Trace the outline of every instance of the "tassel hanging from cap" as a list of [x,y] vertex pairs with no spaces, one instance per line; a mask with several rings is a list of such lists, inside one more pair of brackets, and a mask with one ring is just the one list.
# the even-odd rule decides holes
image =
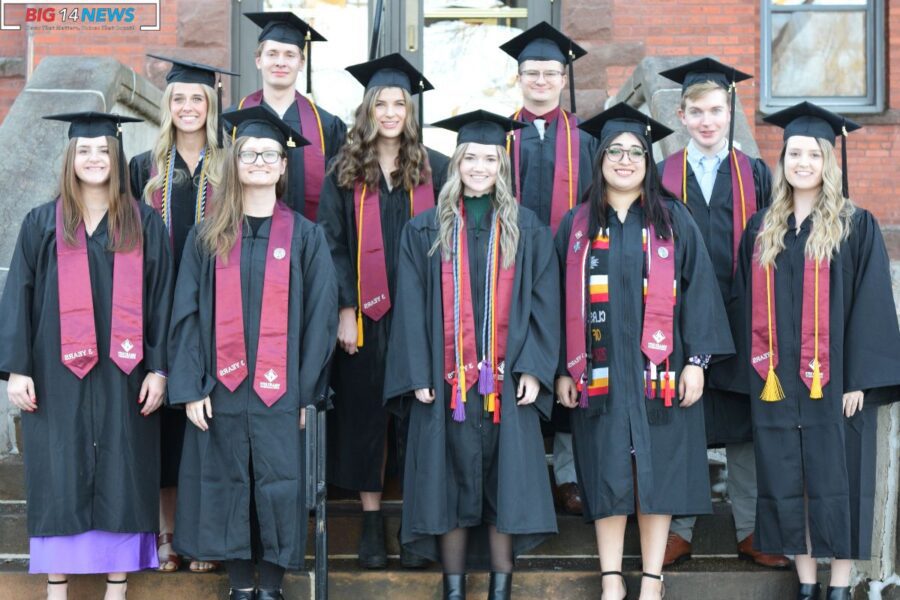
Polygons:
[[575,53],[570,49],[567,57],[567,61],[569,80],[570,106],[572,114],[577,112],[576,108],[575,89],[574,67]]
[[847,146],[848,132],[846,126],[846,121],[845,119],[841,129],[841,134],[842,138],[841,143],[842,167],[842,194],[844,198],[849,198],[849,181],[847,167]]
[[312,83],[312,62],[311,58],[312,40],[311,32],[308,28],[305,36],[306,48],[306,63],[307,69],[306,88],[307,94],[311,100],[313,96]]
[[730,109],[731,113],[729,126],[728,145],[728,149],[729,153],[733,150],[734,146],[735,117],[736,103],[736,84],[734,80],[734,69],[732,69],[733,73],[733,78],[728,91],[730,95]]
[[224,130],[222,115],[223,91],[223,85],[220,77],[217,82],[216,90],[217,92],[217,116],[216,114],[217,122],[216,128],[217,136],[217,148],[223,148]]

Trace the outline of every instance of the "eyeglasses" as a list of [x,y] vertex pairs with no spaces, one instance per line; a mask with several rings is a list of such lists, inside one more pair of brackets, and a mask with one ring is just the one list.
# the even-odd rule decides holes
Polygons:
[[258,157],[262,157],[264,163],[269,164],[275,164],[283,155],[281,151],[269,150],[261,152],[249,151],[241,151],[238,156],[241,163],[246,164],[252,164],[256,163]]
[[519,73],[521,78],[526,81],[537,81],[543,76],[544,80],[549,81],[555,81],[561,78],[565,74],[561,71],[557,70],[544,71],[532,70],[524,70]]
[[643,159],[647,153],[644,149],[636,146],[633,146],[627,149],[621,146],[611,146],[604,151],[611,162],[621,162],[627,153],[630,162],[637,162]]

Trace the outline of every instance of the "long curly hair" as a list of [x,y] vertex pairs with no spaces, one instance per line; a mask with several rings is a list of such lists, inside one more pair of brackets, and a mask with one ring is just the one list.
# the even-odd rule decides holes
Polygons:
[[[499,168],[491,200],[492,208],[496,211],[500,226],[500,247],[503,267],[508,268],[514,264],[519,239],[518,216],[519,205],[513,195],[510,183],[510,161],[504,147],[496,146],[499,159]],[[436,217],[439,228],[438,236],[429,252],[429,256],[440,250],[443,260],[449,260],[455,250],[453,246],[453,235],[455,222],[460,213],[460,204],[463,194],[463,185],[460,174],[459,166],[469,146],[467,143],[458,146],[451,157],[448,168],[447,179],[438,196]]]
[[[356,110],[353,127],[349,131],[347,143],[342,147],[331,169],[337,174],[337,182],[340,187],[352,188],[358,183],[363,183],[370,187],[377,186],[380,180],[381,170],[378,159],[377,143],[378,137],[378,127],[375,118],[375,106],[381,93],[387,87],[375,87],[366,91],[361,103]],[[395,170],[390,175],[392,187],[400,186],[406,189],[411,189],[419,185],[432,175],[426,170],[427,156],[425,147],[420,140],[416,106],[408,92],[399,87],[402,91],[406,107],[406,116],[400,138],[400,149]]]
[[[855,210],[853,203],[842,195],[842,172],[837,162],[834,147],[828,140],[816,138],[823,157],[823,182],[809,217],[811,221],[811,231],[805,247],[805,256],[818,260],[830,260],[850,232],[851,218]],[[759,262],[761,266],[774,266],[778,254],[785,249],[784,239],[788,229],[788,220],[794,209],[793,189],[786,179],[784,165],[787,146],[782,149],[773,177],[772,202],[764,218],[757,240],[759,244]]]

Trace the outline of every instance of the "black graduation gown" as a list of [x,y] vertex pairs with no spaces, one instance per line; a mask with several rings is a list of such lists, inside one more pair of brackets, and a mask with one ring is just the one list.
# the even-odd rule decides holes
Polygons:
[[[467,394],[465,422],[453,422],[449,406],[451,389],[444,378],[443,318],[440,252],[427,256],[438,234],[434,209],[413,218],[402,232],[393,328],[388,353],[384,397],[391,411],[409,414],[408,448],[405,465],[401,542],[411,551],[434,560],[439,560],[439,536],[459,527],[476,527],[468,538],[467,559],[471,568],[485,568],[490,564],[486,524],[494,524],[499,532],[512,534],[514,557],[526,551],[557,530],[539,422],[550,415],[559,339],[559,281],[550,232],[529,209],[519,209],[520,234],[510,312],[502,397],[501,424],[494,426],[490,415],[482,413],[483,400],[475,384]],[[481,315],[489,222],[486,214],[481,228],[467,223],[474,314]],[[516,406],[515,400],[519,377],[523,372],[535,376],[542,385],[534,406]],[[434,388],[436,400],[428,405],[414,399],[413,391],[422,388]],[[476,315],[476,332],[480,331],[482,318]]]
[[[333,410],[328,418],[328,482],[346,489],[361,491],[382,491],[381,475],[388,415],[382,404],[386,352],[393,314],[392,310],[376,322],[363,315],[364,345],[352,356],[338,348],[333,364],[331,383],[335,393]],[[357,307],[357,233],[354,209],[354,190],[337,187],[335,173],[325,179],[318,218],[328,239],[338,278],[340,308]],[[382,233],[389,293],[392,303],[396,305],[396,277],[400,248],[400,232],[409,219],[409,196],[407,190],[399,187],[389,191],[382,176],[379,190]],[[428,159],[431,167],[435,202],[445,180],[449,158],[428,148]]]
[[[727,304],[730,297],[734,268],[732,209],[734,205],[731,174],[731,160],[725,159],[719,166],[708,206],[690,164],[687,165],[687,205],[700,231],[713,265],[723,300]],[[718,382],[732,377],[732,369],[723,368],[722,363],[713,362],[707,372],[707,384],[704,390],[704,409],[708,447],[714,447],[728,444],[752,441],[749,402],[745,395],[714,388],[721,386]],[[769,204],[771,188],[771,172],[761,159],[751,157],[751,163],[756,194],[755,203],[756,209],[760,210]]]
[[[198,163],[197,168],[192,176],[187,164],[176,150],[175,157],[176,177],[172,184],[172,223],[171,244],[174,267],[174,280],[177,276],[185,241],[189,232],[194,225],[196,201],[202,163]],[[161,459],[160,488],[176,486],[183,445],[183,439],[187,419],[183,409],[164,405],[160,411]],[[132,158],[129,165],[132,194],[143,203],[143,190],[150,178],[152,159],[151,152],[147,151]]]
[[107,218],[103,218],[86,242],[99,362],[81,380],[60,362],[59,299],[55,223],[55,201],[34,208],[23,221],[0,305],[0,377],[7,379],[10,372],[30,376],[34,381],[38,410],[22,415],[29,536],[73,535],[90,530],[117,532],[158,532],[159,472],[159,412],[143,417],[137,399],[147,372],[167,369],[166,346],[173,283],[168,238],[162,221],[149,206],[140,207],[144,238],[143,361],[127,376],[109,359],[114,254],[108,251]]
[[[612,314],[610,336],[610,394],[607,413],[592,416],[582,408],[571,409],[576,472],[584,504],[584,516],[587,521],[635,512],[631,451],[633,447],[641,509],[647,514],[705,514],[711,510],[702,400],[687,408],[677,406],[678,378],[689,356],[730,354],[734,351],[725,310],[716,284],[713,268],[697,227],[682,204],[666,199],[675,232],[675,276],[679,286],[674,315],[674,346],[669,369],[676,373],[676,396],[672,408],[662,408],[664,418],[649,418],[644,390],[644,358],[640,348],[643,318],[639,308],[643,306],[642,290],[644,254],[642,248],[643,211],[637,201],[630,207],[624,225],[610,208],[609,300]],[[575,209],[565,216],[556,237],[556,247],[563,269]],[[558,374],[567,376],[564,331]]]
[[[311,215],[305,215],[305,167],[302,147],[287,148],[288,160],[288,190],[284,200],[287,205],[309,219]],[[320,117],[325,145],[325,162],[326,168],[337,154],[346,141],[347,133],[346,124],[339,118],[317,105],[316,109]],[[292,102],[286,111],[281,117],[283,121],[296,131],[304,134],[296,101]],[[273,110],[267,103],[263,101],[263,105]],[[228,110],[236,110],[238,106],[233,106]]]
[[[255,237],[247,223],[242,228],[241,281],[248,377],[232,392],[217,382],[215,362],[215,259],[196,240],[196,227],[189,235],[176,290],[169,344],[172,361],[170,403],[180,405],[211,396],[213,416],[205,433],[189,423],[186,431],[180,475],[174,546],[182,554],[206,560],[251,559],[251,494],[254,499],[261,535],[260,559],[296,570],[303,565],[308,515],[305,492],[303,437],[299,428],[300,409],[326,394],[328,365],[336,337],[337,295],[333,269],[324,235],[319,227],[295,213],[291,252],[291,282],[288,306],[287,391],[271,408],[266,406],[251,387],[257,353],[265,265],[271,220],[262,223]],[[251,491],[250,464],[256,484]]]
[[[791,215],[784,249],[776,259],[774,300],[777,328],[777,373],[786,397],[777,403],[759,400],[764,382],[751,367],[750,356],[751,267],[752,251],[764,214],[754,215],[742,239],[739,266],[729,311],[735,323],[737,349],[735,387],[749,390],[757,465],[758,498],[754,544],[764,552],[776,554],[805,554],[804,485],[809,498],[809,523],[812,556],[863,560],[870,559],[875,477],[876,406],[897,400],[900,381],[900,340],[886,248],[876,219],[867,211],[857,207],[848,239],[842,242],[830,268],[830,305],[827,314],[830,330],[830,378],[821,400],[812,400],[799,375],[804,252],[811,226],[811,217],[803,222],[797,235]],[[866,409],[848,420],[842,414],[842,393],[864,390]]]

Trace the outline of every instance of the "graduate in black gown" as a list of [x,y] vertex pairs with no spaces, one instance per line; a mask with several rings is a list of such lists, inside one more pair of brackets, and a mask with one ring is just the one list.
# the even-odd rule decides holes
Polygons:
[[816,576],[816,558],[832,558],[828,600],[849,599],[851,559],[870,559],[874,503],[877,406],[897,400],[900,381],[900,342],[887,253],[877,220],[867,211],[849,201],[845,160],[843,173],[835,157],[835,137],[860,128],[849,120],[806,101],[765,118],[784,129],[784,146],[773,179],[772,206],[752,218],[742,239],[731,314],[736,323],[736,368],[750,396],[757,465],[758,494],[755,542],[760,551],[795,555],[802,600],[820,597]]
[[[129,168],[133,193],[141,201],[153,207],[161,216],[168,230],[176,277],[186,238],[191,228],[211,210],[213,193],[220,181],[222,156],[219,112],[220,100],[215,90],[217,73],[232,74],[215,67],[171,58],[148,55],[173,64],[166,77],[167,84],[160,103],[160,122],[162,126],[153,149],[132,158]],[[181,558],[172,552],[178,474],[186,420],[184,409],[165,406],[160,410],[161,458],[160,501],[160,531],[157,542],[161,572],[174,572],[180,568]],[[207,572],[215,568],[215,564],[191,561],[190,569],[195,572]]]
[[327,40],[292,12],[258,12],[244,15],[261,28],[255,53],[257,66],[263,81],[263,87],[240,100],[236,109],[248,108],[261,105],[269,107],[292,129],[301,133],[311,144],[304,147],[288,148],[288,187],[283,202],[315,223],[327,166],[345,143],[347,130],[343,121],[315,104],[312,99],[302,95],[296,90],[297,80],[305,65],[307,69],[306,94],[311,96],[312,43]]
[[21,409],[30,550],[30,573],[48,573],[48,599],[67,598],[66,573],[107,573],[106,599],[125,598],[127,572],[158,567],[154,541],[159,522],[159,408],[165,396],[166,344],[173,281],[168,239],[162,220],[146,205],[136,205],[129,194],[127,170],[116,128],[137,119],[99,113],[81,113],[46,117],[70,123],[58,198],[32,209],[22,223],[0,305],[4,317],[0,326],[0,377],[7,380],[10,403]]
[[[433,88],[423,76],[398,53],[347,68],[366,87],[348,142],[330,168],[323,191],[319,219],[327,237],[338,275],[340,313],[337,350],[331,381],[335,393],[334,408],[328,419],[328,482],[359,493],[365,518],[359,545],[359,564],[365,568],[385,568],[386,556],[381,501],[386,465],[389,416],[382,403],[385,357],[393,314],[400,231],[410,218],[434,206],[446,174],[447,157],[422,145],[420,123],[412,96]],[[402,455],[403,425],[394,421],[393,428],[398,450]],[[406,567],[420,567],[423,561],[404,552],[400,559]]]
[[412,219],[401,234],[394,320],[388,352],[384,397],[391,410],[410,413],[404,482],[402,544],[412,551],[443,563],[444,599],[464,599],[467,568],[491,568],[489,599],[510,599],[514,558],[557,530],[539,421],[549,418],[559,336],[558,274],[550,230],[529,209],[519,206],[511,192],[508,158],[502,147],[508,131],[524,124],[484,111],[476,111],[434,123],[460,133],[437,207]]
[[626,104],[618,104],[581,125],[600,140],[600,152],[588,201],[568,214],[556,234],[556,248],[563,271],[565,326],[557,380],[557,397],[571,412],[576,464],[586,520],[596,523],[604,600],[619,600],[625,596],[621,565],[627,515],[638,512],[643,563],[642,598],[661,597],[664,592],[661,570],[671,515],[711,513],[703,404],[698,402],[703,391],[705,369],[712,355],[733,354],[732,339],[714,271],[697,226],[684,205],[662,194],[651,145],[672,132]]
[[[176,289],[169,343],[171,362],[169,403],[184,406],[192,426],[187,427],[180,473],[174,546],[177,551],[202,560],[225,561],[233,599],[281,600],[283,570],[303,567],[308,516],[306,507],[302,431],[306,407],[326,394],[328,366],[336,333],[337,291],[327,243],[321,229],[277,200],[283,191],[287,166],[285,147],[306,142],[266,108],[257,107],[223,115],[237,128],[237,139],[227,154],[213,214],[193,229],[187,240]],[[259,574],[258,591],[254,591],[254,560]]]

